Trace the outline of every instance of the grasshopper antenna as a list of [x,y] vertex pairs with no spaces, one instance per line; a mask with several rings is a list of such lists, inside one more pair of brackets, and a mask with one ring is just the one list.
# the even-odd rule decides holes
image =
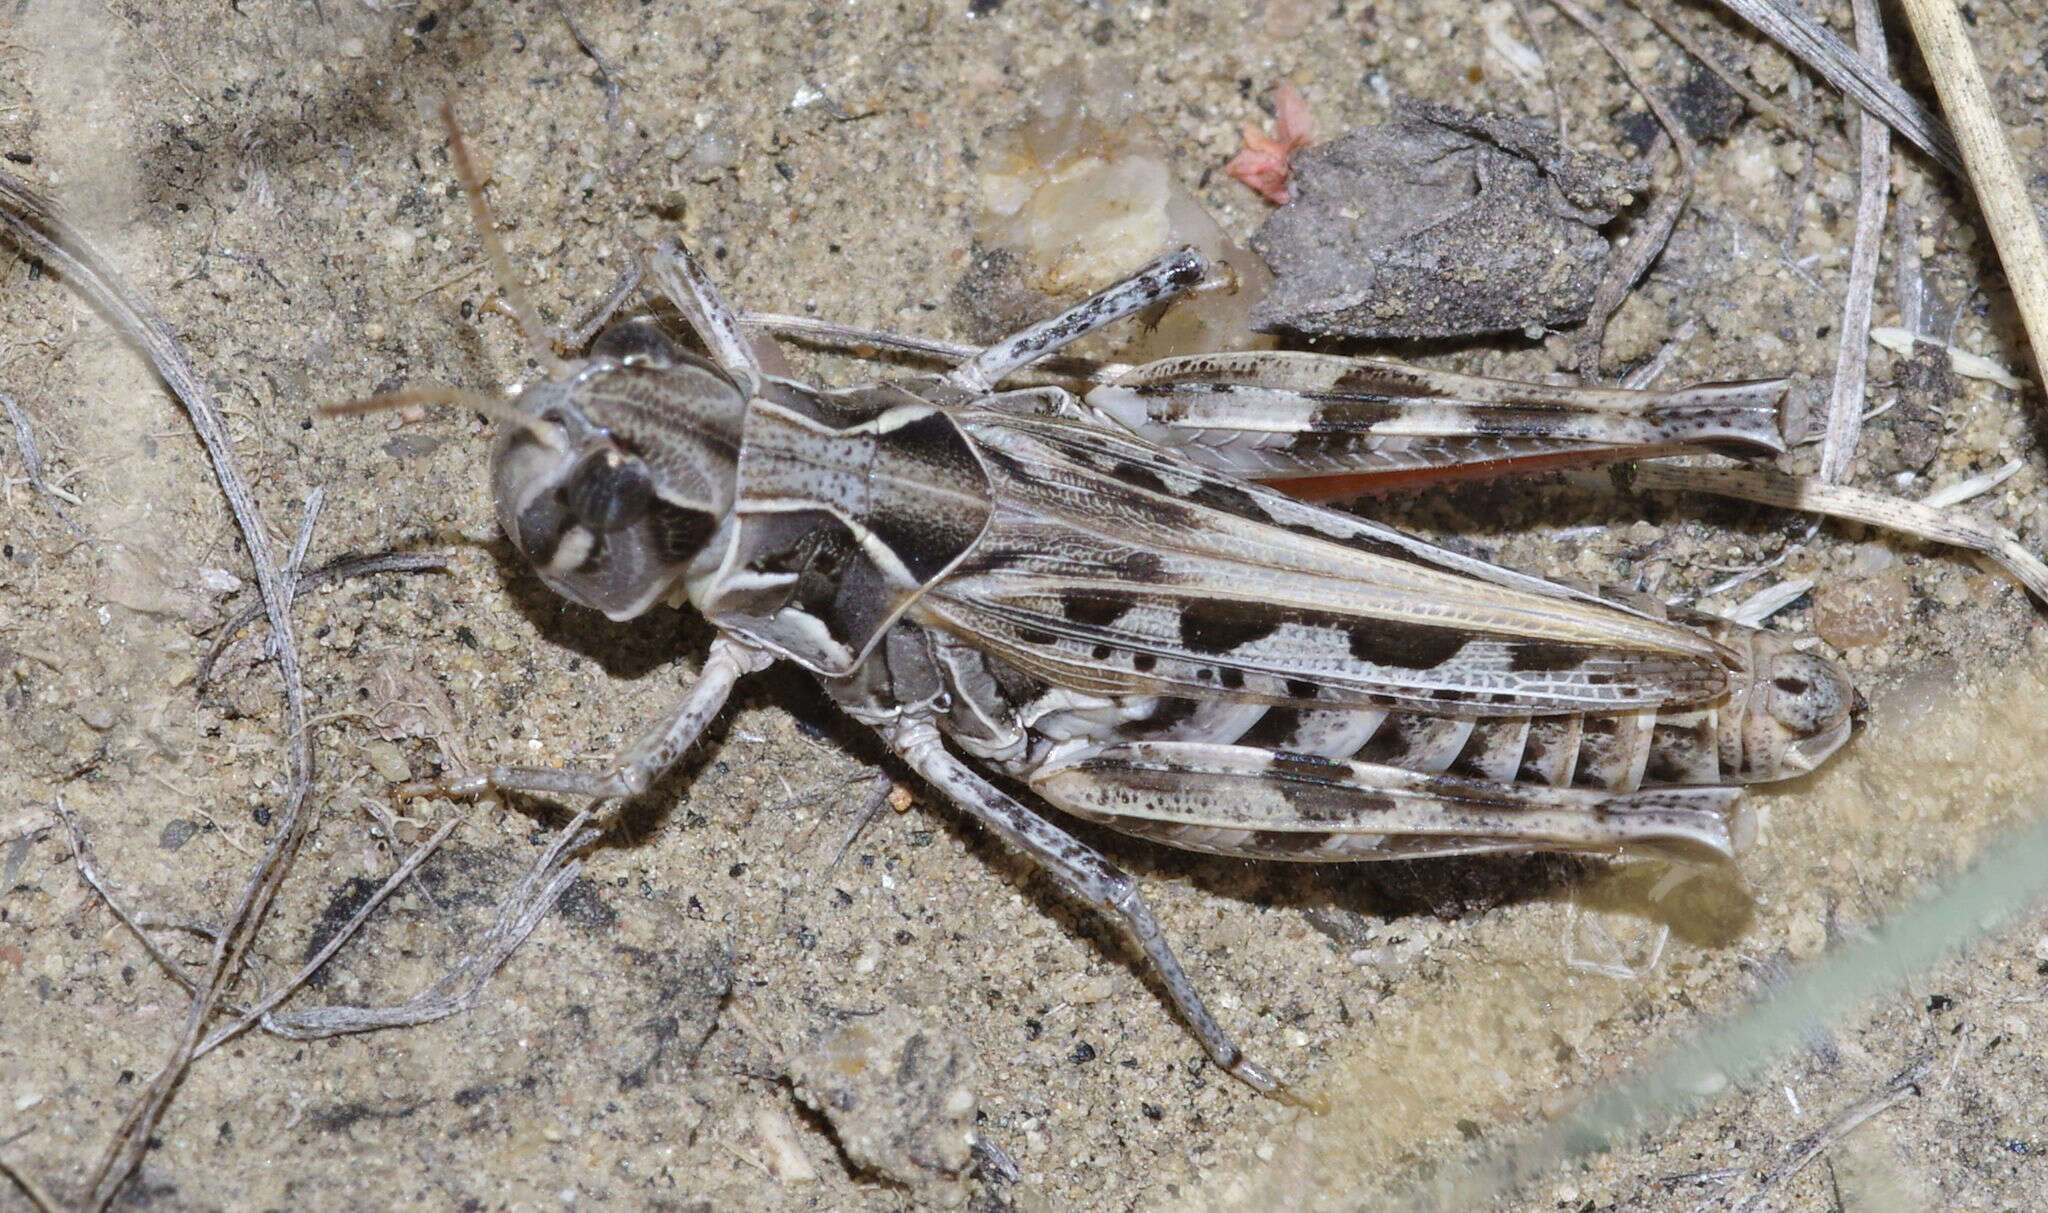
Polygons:
[[424,405],[451,405],[476,411],[499,425],[526,429],[546,445],[556,448],[562,446],[559,430],[537,422],[535,418],[499,396],[473,390],[441,385],[426,385],[376,396],[320,405],[318,411],[324,415],[351,415]]
[[443,97],[436,108],[447,135],[452,164],[471,211],[473,221],[497,282],[502,300],[511,310],[525,340],[541,364],[552,372],[563,366],[536,314],[515,277],[484,194],[485,175],[479,172],[450,100]]
[[[525,341],[539,362],[552,373],[564,366],[513,273],[483,191],[484,174],[480,173],[448,99],[442,98],[436,110],[448,137],[452,163],[504,302],[512,313]],[[550,447],[560,446],[560,434],[497,395],[444,385],[426,385],[387,394],[319,406],[323,415],[346,415],[431,404],[470,408],[499,424],[526,429]]]

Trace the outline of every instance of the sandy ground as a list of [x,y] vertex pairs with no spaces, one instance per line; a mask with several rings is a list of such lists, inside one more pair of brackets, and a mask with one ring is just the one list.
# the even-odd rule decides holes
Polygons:
[[[664,784],[467,1014],[413,1029],[300,1044],[252,1034],[195,1067],[122,1203],[140,1207],[1186,1208],[1368,1206],[1539,1127],[1947,882],[2039,801],[2046,631],[2016,584],[1951,553],[1706,501],[1636,501],[1554,484],[1439,493],[1401,507],[1406,522],[1523,567],[1683,594],[1791,550],[1765,578],[1812,576],[1821,610],[1868,598],[1876,622],[1844,655],[1874,707],[1842,762],[1761,798],[1766,842],[1735,872],[1516,863],[1310,869],[1219,863],[1090,834],[1139,874],[1195,977],[1251,1051],[1333,1105],[1321,1118],[1261,1100],[1214,1070],[1104,931],[929,797],[856,828],[881,754],[793,674],[753,679],[691,767]],[[549,321],[578,317],[654,236],[680,230],[743,306],[964,337],[951,296],[969,261],[977,154],[1063,62],[1123,80],[1186,184],[1239,236],[1266,205],[1217,171],[1274,82],[1294,79],[1327,132],[1383,118],[1391,94],[1552,115],[1552,89],[1514,71],[1487,29],[1526,41],[1507,4],[1101,3],[586,4],[575,10],[607,78],[552,4],[16,0],[0,15],[0,154],[63,200],[168,319],[218,393],[272,529],[287,544],[315,486],[327,492],[308,562],[395,547],[452,553],[447,574],[369,578],[301,601],[298,626],[321,752],[317,823],[237,994],[284,979],[427,830],[460,813],[452,840],[292,1005],[399,1001],[454,963],[562,815],[546,807],[394,802],[391,783],[446,761],[601,758],[669,702],[704,650],[703,625],[669,610],[621,627],[553,600],[495,532],[476,417],[316,419],[313,407],[418,380],[488,387],[518,376],[525,355],[503,318],[426,101],[451,94],[487,161],[512,255]],[[246,880],[285,787],[275,670],[245,646],[203,696],[193,678],[214,626],[252,596],[248,565],[190,429],[143,369],[59,281],[0,251],[0,386],[23,401],[81,540],[34,493],[8,440],[0,588],[0,828],[63,805],[78,816],[110,881],[188,964]],[[2036,914],[1824,1023],[1759,1072],[1703,1085],[1700,1109],[1500,1192],[1503,1208],[1676,1209],[1745,1198],[1844,1110],[1922,1065],[1916,1090],[1764,1195],[1760,1208],[2023,1208],[2048,1204],[2048,921]],[[1799,144],[1751,118],[1711,145],[1690,216],[1609,337],[1610,370],[1641,362],[1690,320],[1669,380],[1800,372],[1824,399],[1854,208],[1853,147],[1778,57],[1694,8],[1686,21],[1831,131],[1808,177]],[[74,1196],[183,1019],[183,994],[76,878],[62,831],[0,832],[0,1156],[62,1198]],[[818,1040],[892,1007],[973,1061],[979,1132],[1016,1170],[903,1185],[858,1172],[783,1076]],[[1970,509],[2047,543],[2038,399],[1964,379],[1924,475],[1903,467],[1896,418],[1874,420],[1857,482],[1914,495],[2017,458],[2022,470]],[[1897,171],[1940,328],[1965,347],[2024,368],[2012,310],[1956,186],[1910,155]],[[2045,163],[2040,0],[1978,6],[1975,37],[2026,166]],[[1646,119],[1589,41],[1537,5],[1575,141],[1620,154]],[[1573,363],[1573,337],[1406,350],[1460,368],[1536,376]],[[1643,67],[1681,93],[1709,88],[1638,19],[1609,6]],[[876,372],[801,354],[799,369],[834,383]],[[1802,599],[1773,625],[1811,635],[1817,599]],[[392,722],[394,699],[434,707],[409,730]],[[1877,319],[1898,314],[1888,246]]]

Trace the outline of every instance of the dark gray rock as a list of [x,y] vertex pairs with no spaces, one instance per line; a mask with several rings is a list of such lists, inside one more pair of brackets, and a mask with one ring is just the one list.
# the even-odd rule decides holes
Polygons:
[[1278,275],[1278,286],[1253,312],[1260,329],[1320,337],[1370,338],[1459,336],[1574,324],[1584,319],[1607,262],[1609,243],[1600,230],[1647,184],[1647,169],[1566,147],[1534,123],[1500,116],[1478,116],[1427,103],[1403,102],[1385,126],[1361,128],[1295,157],[1292,201],[1266,221],[1251,242]]

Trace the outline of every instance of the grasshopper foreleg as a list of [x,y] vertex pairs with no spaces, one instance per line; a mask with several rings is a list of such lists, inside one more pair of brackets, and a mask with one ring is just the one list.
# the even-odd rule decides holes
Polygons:
[[660,723],[645,733],[608,768],[534,768],[498,765],[486,773],[404,788],[402,793],[474,796],[496,791],[618,799],[639,795],[675,765],[722,708],[739,676],[764,668],[772,660],[768,655],[722,636],[712,644],[698,677],[680,704]]

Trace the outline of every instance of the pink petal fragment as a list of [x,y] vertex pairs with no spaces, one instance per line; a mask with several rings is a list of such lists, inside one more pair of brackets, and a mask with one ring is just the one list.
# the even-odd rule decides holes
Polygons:
[[1291,153],[1313,141],[1313,122],[1303,98],[1291,83],[1282,82],[1274,92],[1275,133],[1271,136],[1248,122],[1242,126],[1243,148],[1225,164],[1225,172],[1276,205],[1285,205],[1291,196],[1288,184]]

